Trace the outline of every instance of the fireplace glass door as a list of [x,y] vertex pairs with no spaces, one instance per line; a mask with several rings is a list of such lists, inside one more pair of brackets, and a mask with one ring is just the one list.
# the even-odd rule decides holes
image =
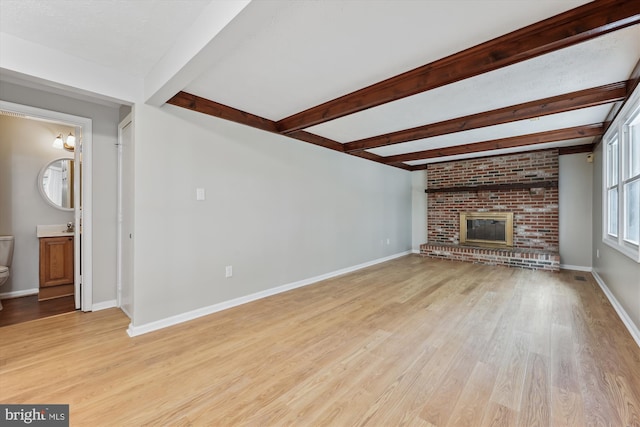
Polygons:
[[460,214],[460,243],[468,245],[485,246],[495,247],[502,246],[508,247],[513,245],[513,214],[509,212],[465,212]]
[[484,219],[475,219],[471,220],[467,219],[467,239],[478,240],[478,239],[496,242],[504,242],[506,237],[506,221],[502,220]]

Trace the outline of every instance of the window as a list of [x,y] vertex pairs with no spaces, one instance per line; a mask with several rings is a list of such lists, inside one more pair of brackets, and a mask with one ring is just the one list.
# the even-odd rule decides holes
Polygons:
[[627,164],[624,170],[623,190],[625,203],[624,210],[624,240],[637,246],[640,244],[640,107],[634,116],[631,120],[628,126],[628,137],[627,148],[628,146]]
[[640,262],[640,97],[637,89],[605,136],[604,159],[604,189],[603,241],[609,245]]

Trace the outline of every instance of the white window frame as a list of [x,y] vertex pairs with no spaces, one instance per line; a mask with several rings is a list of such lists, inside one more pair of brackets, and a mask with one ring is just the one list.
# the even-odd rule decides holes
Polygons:
[[[631,148],[631,137],[630,126],[635,120],[636,126],[640,115],[640,86],[638,86],[607,131],[604,136],[603,142],[602,206],[603,212],[602,231],[604,243],[640,263],[640,245],[625,239],[627,218],[625,185],[633,182],[640,181],[640,174],[631,176],[631,160],[630,156]],[[609,190],[617,187],[617,235],[609,234]],[[617,155],[617,178],[615,184],[610,185],[609,178],[611,160],[609,152],[609,145],[617,139],[618,144]]]
[[[605,214],[606,218],[604,234],[608,240],[618,240],[620,233],[620,224],[619,220],[620,212],[619,206],[620,196],[620,162],[621,140],[618,133],[615,133],[610,139],[606,141],[603,149],[605,152],[604,158],[606,163],[602,167],[607,171],[603,178],[605,182],[605,192],[602,199],[605,200]],[[610,193],[615,190],[616,196],[616,223],[615,232],[611,232],[610,227],[611,213],[609,209],[611,205],[610,198]],[[615,144],[616,148],[615,157],[611,157],[611,148]],[[617,169],[615,175],[611,170],[611,163],[615,163]],[[612,176],[614,182],[610,182]]]

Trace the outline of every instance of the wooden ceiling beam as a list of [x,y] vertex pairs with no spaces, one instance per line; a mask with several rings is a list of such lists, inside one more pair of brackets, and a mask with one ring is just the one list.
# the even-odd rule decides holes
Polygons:
[[594,144],[585,144],[581,145],[578,145],[566,147],[560,147],[559,150],[559,155],[564,155],[584,153],[588,153],[593,151],[594,149]]
[[[238,123],[273,133],[279,133],[274,122],[268,119],[258,116],[191,94],[181,91],[166,102],[169,104]],[[330,139],[304,131],[297,131],[284,136],[310,143],[344,153],[344,148],[342,144]]]
[[304,131],[298,131],[285,135],[292,138],[307,142],[330,149],[341,152],[344,152],[344,148],[343,144],[333,140],[314,134]]
[[[573,154],[587,152],[592,152],[595,148],[594,144],[582,144],[571,146],[558,148],[558,154],[561,155]],[[440,164],[455,161],[444,158],[441,160],[423,164],[415,165],[411,167],[411,171],[424,170],[428,169],[428,166],[431,165]],[[493,157],[495,156],[495,154],[488,153],[485,155],[473,157],[473,159],[479,159]],[[538,149],[526,150],[527,153],[532,153],[546,151],[551,150],[548,148],[544,149]]]
[[372,161],[390,166],[392,166],[409,171],[413,170],[411,166],[401,162],[386,162],[385,157],[377,155],[373,153],[365,151],[360,151],[362,152],[348,153],[354,156],[359,157]]
[[277,129],[274,122],[265,118],[212,101],[211,100],[181,91],[166,102],[172,105],[181,107],[212,116],[220,118],[274,133],[278,133]]
[[276,123],[278,130],[283,133],[288,133],[332,120],[370,108],[485,73],[580,43],[611,32],[636,24],[640,22],[640,0],[597,0],[586,4],[436,61],[308,109],[283,119]]
[[526,146],[559,141],[602,135],[604,132],[604,123],[587,125],[542,132],[486,141],[448,147],[390,156],[383,157],[386,163],[394,163],[412,161],[465,154],[474,153]]
[[501,124],[580,109],[624,100],[628,93],[629,81],[624,81],[610,84],[510,106],[435,123],[372,137],[344,144],[345,152],[352,152],[369,149],[458,132]]

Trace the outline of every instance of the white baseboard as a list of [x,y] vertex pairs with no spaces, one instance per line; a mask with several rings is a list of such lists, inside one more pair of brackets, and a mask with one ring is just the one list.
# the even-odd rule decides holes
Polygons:
[[606,284],[596,271],[592,271],[592,274],[598,284],[607,297],[617,313],[625,325],[635,341],[640,348],[640,330],[638,326],[634,324],[634,323],[625,310],[612,293],[609,289]]
[[0,293],[0,299],[8,299],[21,297],[33,295],[37,295],[39,292],[39,288],[33,288],[31,289],[23,290]]
[[567,270],[571,270],[587,272],[591,272],[593,271],[592,267],[582,266],[570,265],[564,264],[560,264],[560,269]]
[[224,310],[287,291],[312,284],[371,266],[410,254],[411,250],[396,254],[332,272],[266,290],[205,307],[194,310],[149,323],[137,326],[130,324],[127,330],[128,335],[133,337],[181,323]]
[[412,248],[411,253],[416,254],[420,254],[420,250],[418,249],[413,249]]
[[102,302],[92,304],[91,311],[98,311],[106,309],[111,308],[117,307],[117,302],[114,298],[114,300],[110,300]]

